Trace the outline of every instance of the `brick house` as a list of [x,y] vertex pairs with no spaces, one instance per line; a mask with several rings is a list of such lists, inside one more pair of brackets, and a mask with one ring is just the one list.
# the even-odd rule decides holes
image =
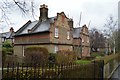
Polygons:
[[46,5],[44,4],[40,6],[40,15],[39,20],[34,21],[30,21],[30,20],[25,24],[17,31],[16,31],[15,35],[14,50],[14,54],[19,56],[20,57],[24,56],[24,49],[30,46],[38,46],[47,48],[50,53],[55,53],[59,50],[68,50],[73,51],[73,50],[77,52],[80,56],[90,56],[89,50],[89,40],[88,29],[85,25],[79,28],[73,28],[73,20],[70,18],[66,17],[65,13],[64,12],[58,13],[57,14],[55,17],[48,17],[48,9]]
[[81,56],[84,57],[89,57],[90,55],[90,48],[89,37],[89,33],[88,29],[86,25],[81,26],[83,27],[73,28],[73,50],[77,52],[79,55],[80,58]]
[[19,56],[20,57],[24,56],[24,49],[30,46],[38,46],[47,48],[50,53],[56,53],[56,51],[61,50],[68,50],[73,51],[72,43],[73,39],[71,33],[71,29],[73,26],[73,20],[69,18],[67,18],[65,14],[63,13],[65,12],[57,13],[57,16],[53,17],[48,17],[48,9],[46,5],[44,4],[40,6],[40,15],[39,20],[34,21],[30,21],[30,20],[25,24],[17,31],[16,31],[15,35],[14,50],[14,54]]
[[8,41],[13,44],[14,42],[14,35],[15,33],[13,27],[11,27],[9,32],[7,32],[1,33],[1,40],[3,44],[5,41]]

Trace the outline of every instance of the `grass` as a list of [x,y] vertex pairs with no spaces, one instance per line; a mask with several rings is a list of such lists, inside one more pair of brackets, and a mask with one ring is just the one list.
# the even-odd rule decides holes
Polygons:
[[75,63],[80,64],[88,64],[92,62],[89,60],[76,60]]
[[97,57],[104,56],[104,54],[100,53],[91,53],[91,57]]

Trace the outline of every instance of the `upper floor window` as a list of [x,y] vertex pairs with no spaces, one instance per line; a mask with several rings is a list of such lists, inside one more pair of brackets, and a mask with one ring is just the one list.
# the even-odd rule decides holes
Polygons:
[[14,41],[16,40],[12,39],[12,43],[14,43]]
[[87,38],[87,43],[89,43],[89,38]]
[[84,42],[84,39],[82,39],[82,42]]
[[6,38],[2,38],[2,42],[5,42]]
[[23,57],[25,57],[24,49],[24,45],[22,48],[23,49],[22,52]]
[[70,39],[70,32],[68,30],[67,35],[67,39]]
[[58,28],[55,28],[55,37],[58,38]]

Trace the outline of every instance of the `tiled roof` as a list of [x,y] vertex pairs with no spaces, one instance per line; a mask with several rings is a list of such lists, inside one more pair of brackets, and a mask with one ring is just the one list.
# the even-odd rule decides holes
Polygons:
[[27,27],[26,25],[26,28],[22,30],[20,34],[23,34],[28,33],[28,29],[32,29],[38,22],[39,21],[33,21],[35,22],[31,22]]
[[3,39],[4,38],[8,38],[6,39],[10,38],[13,38],[14,34],[14,32],[4,32],[6,33],[1,33]]
[[32,21],[29,21],[18,30],[15,35],[29,34],[28,31],[28,29],[31,30],[30,35],[31,33],[35,33],[42,32],[49,31],[50,27],[50,23],[53,23],[54,22],[54,18],[55,18],[57,17],[52,17],[50,18],[45,21],[40,22],[39,20],[31,22]]
[[81,27],[77,27],[79,28],[73,28],[73,38],[80,38]]

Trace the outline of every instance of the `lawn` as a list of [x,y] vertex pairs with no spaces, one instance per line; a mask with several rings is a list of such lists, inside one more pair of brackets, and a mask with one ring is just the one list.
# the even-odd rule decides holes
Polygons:
[[89,60],[76,60],[75,63],[80,64],[88,64],[92,62]]

